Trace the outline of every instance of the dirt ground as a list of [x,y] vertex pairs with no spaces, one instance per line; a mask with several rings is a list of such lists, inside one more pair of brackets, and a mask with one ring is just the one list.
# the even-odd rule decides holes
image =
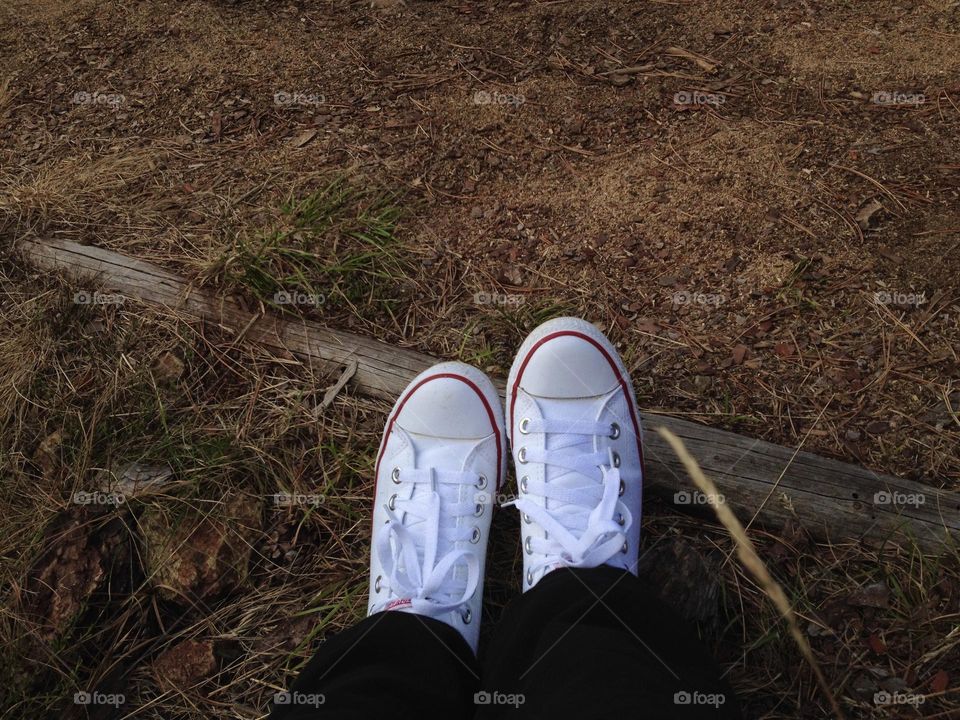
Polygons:
[[[326,417],[309,408],[331,379],[221,339],[214,328],[180,323],[135,306],[77,306],[77,285],[24,268],[11,251],[16,237],[35,236],[93,244],[160,264],[256,307],[282,289],[322,294],[324,302],[284,310],[505,376],[518,343],[535,324],[559,313],[582,314],[611,334],[631,371],[642,409],[679,416],[957,491],[960,483],[960,2],[944,0],[685,2],[358,2],[8,0],[0,8],[0,377],[0,458],[8,516],[1,563],[11,605],[1,624],[9,695],[2,716],[112,717],[106,709],[69,700],[98,686],[127,697],[116,717],[260,717],[319,638],[363,614],[371,463],[386,407],[345,392]],[[837,698],[850,717],[953,717],[960,700],[957,558],[924,559],[860,547],[817,545],[801,529],[754,537],[791,597]],[[825,717],[827,704],[763,593],[729,558],[733,545],[718,526],[653,505],[644,530],[647,544],[699,554],[717,585],[717,610],[696,620],[744,701],[749,718]],[[110,570],[152,563],[137,539],[183,515],[235,573],[192,578],[188,613],[142,569],[111,585]],[[103,470],[134,461],[172,465],[179,485],[122,512],[69,506],[69,497]],[[264,522],[243,500],[280,488],[330,496],[317,512],[268,512]],[[487,593],[496,609],[515,591],[516,547],[504,540]],[[876,691],[924,694],[923,705],[877,706]],[[24,602],[43,617],[40,625],[15,608]]]

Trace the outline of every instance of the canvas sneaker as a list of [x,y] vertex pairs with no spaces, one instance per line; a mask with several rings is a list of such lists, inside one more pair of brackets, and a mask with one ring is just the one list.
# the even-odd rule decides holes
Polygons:
[[600,330],[590,323],[576,318],[557,318],[540,325],[524,341],[512,366],[507,385],[507,425],[518,482],[519,497],[511,503],[520,511],[524,567],[523,591],[529,590],[547,573],[559,567],[591,567],[607,565],[626,569],[636,575],[640,535],[643,468],[641,425],[630,378],[617,351]]
[[485,559],[494,499],[506,473],[506,446],[502,405],[493,384],[484,373],[461,362],[440,363],[417,376],[401,395],[389,415],[377,459],[368,614],[389,610],[420,614],[446,622],[460,632],[476,653],[478,640]]

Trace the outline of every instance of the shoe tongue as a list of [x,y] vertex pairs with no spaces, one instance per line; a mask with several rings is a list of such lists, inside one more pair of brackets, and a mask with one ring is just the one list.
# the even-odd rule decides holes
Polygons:
[[[413,446],[416,468],[420,469],[433,468],[444,471],[462,471],[467,456],[477,443],[477,439],[464,439],[446,438],[439,440],[434,437],[428,437],[414,433],[407,433]],[[417,489],[427,488],[425,484]]]

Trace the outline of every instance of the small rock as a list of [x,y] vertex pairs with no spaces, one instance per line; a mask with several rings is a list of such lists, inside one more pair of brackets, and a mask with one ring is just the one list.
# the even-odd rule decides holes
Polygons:
[[872,700],[874,695],[879,689],[878,684],[868,674],[860,674],[854,678],[851,687],[853,694],[861,699]]
[[34,456],[34,460],[39,464],[45,477],[51,477],[56,469],[60,464],[60,451],[63,441],[63,435],[61,431],[57,430],[46,437],[40,444]]
[[881,608],[888,608],[890,592],[885,582],[878,582],[863,587],[851,592],[847,599],[848,604],[855,606]]
[[184,368],[184,363],[175,353],[168,351],[164,351],[154,362],[152,368],[154,375],[160,380],[171,382],[177,381],[182,375]]
[[904,679],[896,676],[892,676],[885,679],[880,682],[881,687],[891,693],[902,693],[910,689],[910,687]]
[[700,375],[696,375],[694,378],[693,383],[696,390],[702,393],[710,389],[713,383],[713,379],[708,376]]
[[153,665],[154,673],[159,685],[166,690],[176,692],[195,685],[215,672],[217,665],[212,641],[184,640],[164,651],[155,661]]
[[151,505],[141,516],[140,525],[143,536],[147,574],[159,594],[169,600],[187,605],[219,595],[243,582],[247,576],[252,544],[252,531],[260,526],[260,506],[249,496],[235,494],[226,497],[212,509],[207,502],[200,509],[176,512],[158,503]]

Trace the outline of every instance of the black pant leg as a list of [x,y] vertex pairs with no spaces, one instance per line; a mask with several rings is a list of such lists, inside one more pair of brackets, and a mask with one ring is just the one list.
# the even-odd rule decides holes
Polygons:
[[577,720],[625,718],[677,720],[688,718],[741,718],[737,701],[709,654],[675,612],[651,594],[637,578],[624,571],[604,566],[590,569],[558,569],[545,576],[537,586],[509,604],[483,658],[482,698],[491,702],[478,707],[477,718],[573,718]]
[[404,612],[391,611],[372,615],[352,627],[325,640],[286,693],[276,699],[269,720],[306,720],[310,718],[369,719],[382,717],[401,718],[467,718],[472,716],[479,675],[477,662],[470,647],[456,630],[441,621]]

